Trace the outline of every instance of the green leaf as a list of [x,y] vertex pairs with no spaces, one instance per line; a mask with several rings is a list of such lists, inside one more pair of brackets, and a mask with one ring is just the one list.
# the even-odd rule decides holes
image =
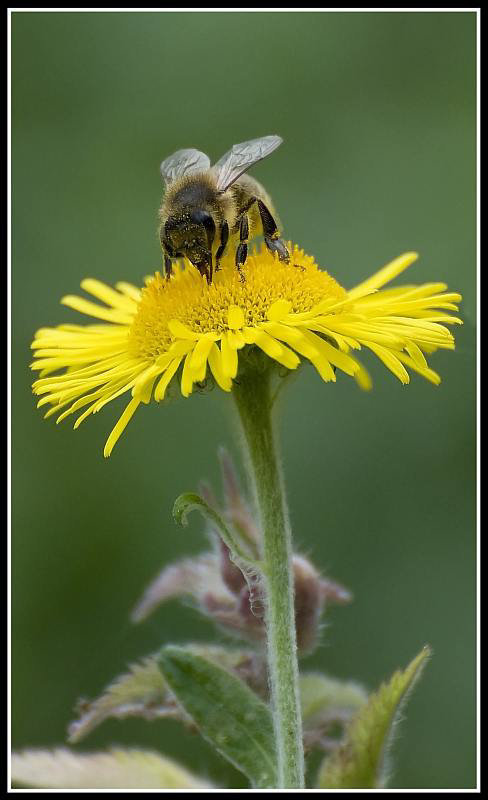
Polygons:
[[367,701],[367,693],[360,685],[352,681],[340,681],[319,673],[305,673],[300,676],[300,688],[302,708],[302,715],[304,726],[315,723],[335,709],[355,711]]
[[273,725],[270,709],[245,683],[226,670],[187,648],[168,646],[163,648],[159,656],[160,666],[170,688],[201,733],[220,753],[247,776],[255,788],[275,787],[277,783]]
[[[78,743],[108,718],[123,719],[136,716],[149,720],[171,717],[188,724],[189,719],[167,685],[157,661],[157,656],[153,655],[147,657],[140,662],[129,666],[129,671],[119,676],[110,683],[99,697],[92,701],[80,700],[77,709],[79,717],[68,726],[68,742]],[[234,673],[260,692],[264,692],[266,687],[265,670],[255,651],[203,644],[195,644],[187,648],[194,653],[210,660]]]
[[303,739],[306,752],[316,748],[327,751],[336,748],[340,741],[346,727],[354,713],[367,702],[368,697],[364,688],[352,681],[342,681],[332,678],[320,673],[305,673],[300,676],[299,680],[302,710],[303,730]]
[[194,643],[184,645],[185,652],[189,652],[211,662],[233,674],[251,688],[258,696],[267,697],[268,691],[268,685],[266,661],[262,654],[254,650],[243,648],[227,647],[205,643]]
[[92,702],[82,701],[78,704],[79,719],[71,723],[68,729],[68,740],[72,743],[78,742],[106,719],[112,717],[122,719],[132,716],[141,716],[147,719],[172,716],[181,717],[181,713],[165,682],[162,674],[154,657],[148,657],[140,663],[130,665],[129,672],[118,677],[107,687],[102,695]]
[[425,647],[405,670],[395,672],[389,682],[382,685],[379,690],[371,695],[368,701],[353,718],[348,728],[346,740],[334,753],[325,760],[319,772],[318,787],[322,789],[371,789],[384,787],[386,780],[384,768],[385,756],[394,724],[398,717],[400,709],[431,653],[430,648]]
[[58,748],[54,750],[26,750],[12,755],[11,775],[13,783],[37,788],[70,789],[192,789],[207,790],[212,788],[211,784],[193,775],[177,763],[154,752],[135,749],[114,749],[104,752],[82,754],[71,751],[65,748]]
[[210,506],[197,493],[184,493],[177,498],[174,504],[173,511],[173,515],[176,522],[182,525],[187,525],[187,517],[190,512],[195,510],[199,511],[202,516],[209,521],[219,534],[222,540],[228,548],[236,564],[245,574],[251,571],[262,568],[261,563],[250,558],[249,554],[242,549],[241,545],[236,539],[234,535],[218,512]]

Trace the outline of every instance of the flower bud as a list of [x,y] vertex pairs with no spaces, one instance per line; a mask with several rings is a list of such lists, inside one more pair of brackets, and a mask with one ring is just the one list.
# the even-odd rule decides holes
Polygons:
[[[217,521],[207,528],[214,550],[166,567],[148,589],[132,615],[134,621],[141,621],[160,604],[171,597],[184,596],[192,598],[197,608],[226,631],[253,642],[264,642],[266,634],[265,623],[266,600],[264,583],[258,572],[244,571],[239,566],[239,559],[234,559],[228,543],[222,540]],[[310,653],[316,646],[319,638],[321,618],[327,602],[344,603],[351,599],[349,592],[340,585],[323,577],[309,560],[295,553],[292,557],[297,645],[300,654]],[[221,467],[224,499],[220,508],[212,488],[206,483],[200,484],[200,491],[208,506],[215,510],[215,521],[219,518],[225,522],[242,551],[250,553],[250,558],[257,560],[260,556],[262,535],[250,504],[240,488],[235,468],[227,452],[221,448],[219,455]]]

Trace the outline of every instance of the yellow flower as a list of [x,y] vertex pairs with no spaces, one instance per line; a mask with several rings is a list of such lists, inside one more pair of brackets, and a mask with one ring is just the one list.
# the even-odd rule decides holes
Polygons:
[[87,406],[73,427],[115,398],[131,390],[132,397],[106,442],[104,456],[108,456],[140,403],[162,400],[173,377],[177,375],[185,398],[210,375],[223,390],[230,392],[241,362],[254,346],[287,369],[296,369],[302,357],[311,362],[325,382],[336,380],[336,369],[354,377],[363,389],[371,388],[370,375],[351,352],[368,347],[403,384],[410,382],[406,366],[438,385],[440,377],[428,367],[425,356],[440,348],[454,349],[454,338],[444,323],[461,323],[459,319],[445,312],[456,311],[461,295],[447,292],[444,283],[381,289],[418,258],[414,252],[400,256],[354,289],[347,291],[298,247],[290,244],[291,263],[281,262],[263,246],[248,257],[241,280],[230,252],[210,285],[189,262],[177,267],[169,282],[157,272],[141,290],[123,281],[113,289],[94,279],[85,279],[80,286],[105,305],[72,295],[64,297],[61,303],[104,322],[96,325],[66,325],[38,330],[32,345],[37,357],[31,367],[41,372],[32,389],[42,397],[38,404],[51,406],[46,416],[61,412],[56,422]]

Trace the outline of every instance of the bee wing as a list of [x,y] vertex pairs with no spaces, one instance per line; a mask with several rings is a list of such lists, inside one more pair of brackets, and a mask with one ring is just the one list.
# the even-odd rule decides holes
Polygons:
[[177,179],[186,175],[207,171],[210,167],[210,160],[206,154],[195,149],[180,149],[167,158],[161,163],[160,170],[163,179],[167,186]]
[[281,137],[274,135],[270,135],[235,145],[211,168],[217,173],[217,190],[223,192],[239,178],[249,167],[263,159],[273,152],[283,141]]

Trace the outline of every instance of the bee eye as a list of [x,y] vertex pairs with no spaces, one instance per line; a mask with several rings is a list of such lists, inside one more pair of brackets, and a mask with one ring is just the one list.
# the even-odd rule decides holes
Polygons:
[[209,249],[211,248],[215,234],[216,226],[215,228],[215,223],[211,215],[207,212],[199,209],[196,209],[191,212],[191,219],[193,223],[204,226],[207,233],[207,238]]

